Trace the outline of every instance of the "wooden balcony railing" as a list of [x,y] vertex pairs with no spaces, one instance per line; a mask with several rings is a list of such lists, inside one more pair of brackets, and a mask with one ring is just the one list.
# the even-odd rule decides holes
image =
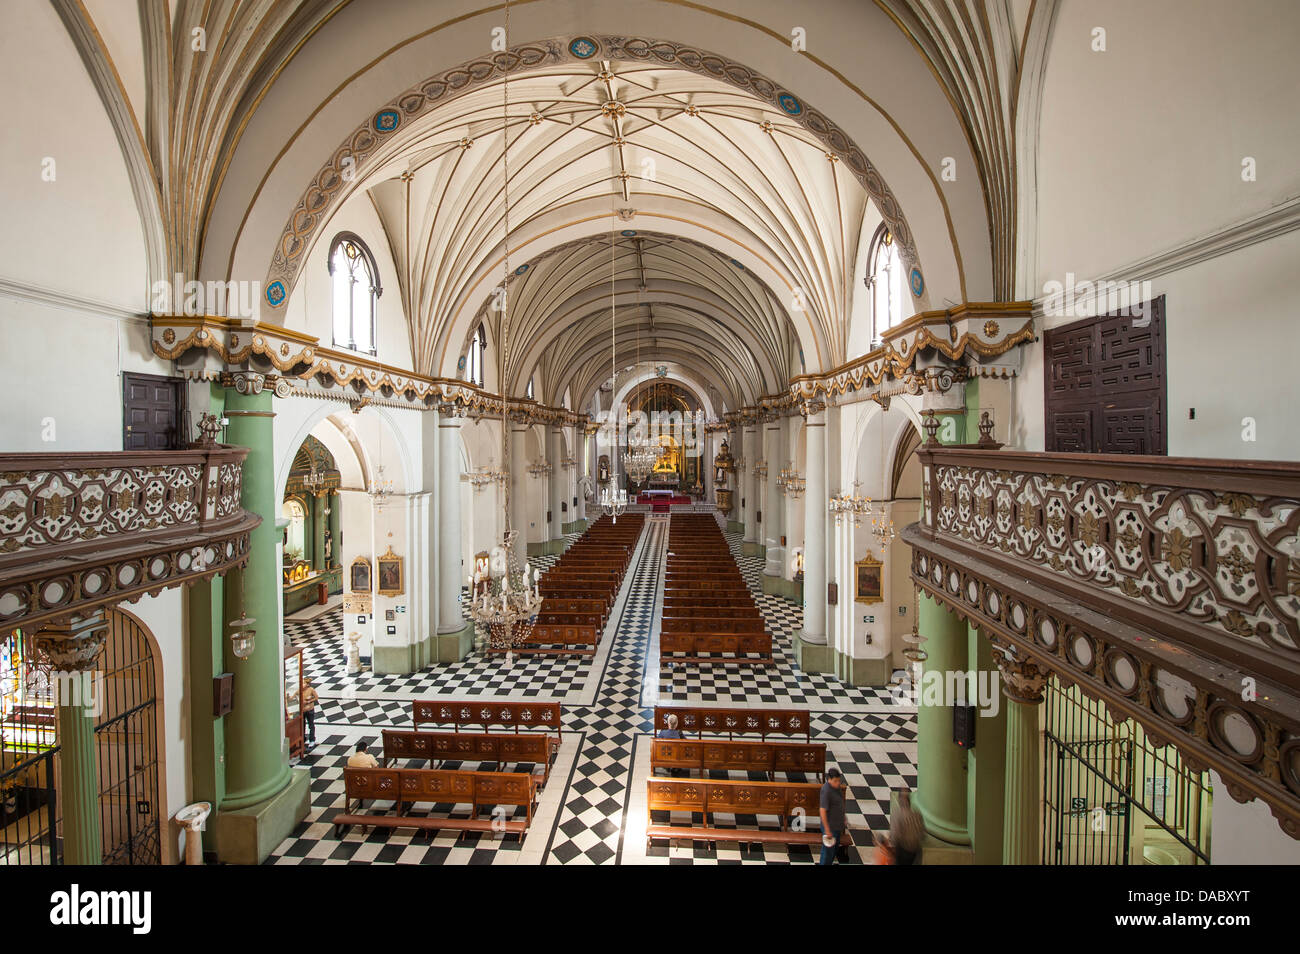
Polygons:
[[986,627],[1065,679],[1106,702],[1122,718],[1135,718],[1158,738],[1176,744],[1192,764],[1220,771],[1236,798],[1265,797],[1289,834],[1300,838],[1300,464],[1117,455],[1049,454],[974,448],[923,447],[921,456],[925,512],[902,536],[913,547],[912,578],[917,585],[974,624]]
[[0,455],[0,633],[82,613],[221,573],[248,560],[249,533],[262,519],[243,510],[240,504],[245,448],[217,446],[181,451]]

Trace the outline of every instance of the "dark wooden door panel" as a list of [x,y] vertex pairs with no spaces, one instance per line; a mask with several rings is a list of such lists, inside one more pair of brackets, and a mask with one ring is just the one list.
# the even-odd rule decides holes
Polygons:
[[182,379],[129,373],[123,373],[124,421],[123,447],[127,450],[163,450],[180,449],[184,440],[180,426],[182,418],[183,383]]
[[1113,314],[1087,319],[1045,331],[1046,374],[1045,379],[1045,445],[1049,452],[1162,454],[1166,453],[1164,313],[1164,300],[1162,296],[1142,306],[1141,315]]

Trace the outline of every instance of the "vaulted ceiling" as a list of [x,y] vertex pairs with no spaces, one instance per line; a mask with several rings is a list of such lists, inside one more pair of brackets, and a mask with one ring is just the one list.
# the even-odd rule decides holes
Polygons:
[[[324,223],[349,203],[366,203],[379,215],[396,267],[415,371],[449,376],[473,328],[486,317],[510,391],[536,377],[548,402],[568,393],[580,405],[624,358],[611,359],[609,235],[617,233],[612,270],[619,354],[634,348],[637,334],[658,356],[711,383],[734,405],[783,389],[789,375],[846,361],[854,268],[865,230],[882,216],[899,230],[908,255],[928,257],[930,282],[917,306],[1011,296],[1015,269],[1017,100],[1027,38],[1041,39],[1057,0],[877,0],[838,20],[833,4],[801,10],[818,45],[794,56],[777,9],[720,2],[717,9],[668,1],[591,13],[635,32],[593,42],[601,53],[588,59],[567,40],[535,40],[541,29],[573,30],[572,15],[540,0],[510,4],[534,57],[516,56],[504,84],[499,59],[482,53],[488,28],[508,11],[455,0],[431,26],[427,6],[402,0],[364,5],[335,0],[143,0],[132,9],[54,0],[115,123],[141,211],[153,272],[230,278],[252,268],[295,195],[301,209],[327,194],[300,237],[294,210],[283,229],[303,255],[323,239]],[[381,137],[330,131],[372,129],[378,109],[404,110],[420,75],[456,88]],[[683,29],[719,57],[666,41],[627,39],[657,23],[668,37]],[[942,184],[936,171],[945,152],[970,158],[977,175]],[[778,74],[778,81],[725,57],[727,47]],[[510,273],[509,310],[493,309],[493,290]],[[356,176],[332,174],[329,163],[346,154],[357,160]],[[822,92],[827,102],[789,102],[786,88]],[[894,191],[872,160],[883,156]],[[472,48],[455,45],[472,24]]]

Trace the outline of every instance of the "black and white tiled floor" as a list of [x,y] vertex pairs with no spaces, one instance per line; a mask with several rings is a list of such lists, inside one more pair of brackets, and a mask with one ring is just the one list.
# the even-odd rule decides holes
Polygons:
[[[652,709],[659,702],[806,707],[813,711],[813,737],[828,744],[828,760],[843,770],[851,792],[849,823],[857,849],[870,845],[870,832],[886,829],[890,790],[915,785],[916,728],[914,710],[892,704],[886,691],[849,687],[828,676],[800,672],[792,658],[791,635],[801,623],[800,609],[786,600],[761,594],[761,560],[739,556],[740,538],[727,535],[734,554],[778,645],[778,664],[767,668],[736,666],[658,668],[657,659],[658,618],[669,517],[650,517],[596,656],[592,658],[523,657],[507,670],[500,658],[474,654],[460,663],[435,665],[408,676],[346,676],[341,617],[334,612],[307,623],[285,623],[291,640],[304,648],[306,667],[321,695],[316,747],[301,762],[312,770],[312,801],[308,817],[268,860],[274,864],[400,863],[405,864],[716,864],[811,863],[817,859],[811,849],[691,843],[645,845],[645,781],[648,776]],[[564,707],[564,739],[525,838],[435,833],[431,838],[410,830],[354,830],[337,839],[329,820],[343,808],[342,766],[360,738],[377,754],[381,727],[410,727],[410,699],[436,696],[538,698],[559,701]],[[717,815],[714,824],[753,826],[756,819]],[[870,861],[870,851],[852,851],[853,860]]]

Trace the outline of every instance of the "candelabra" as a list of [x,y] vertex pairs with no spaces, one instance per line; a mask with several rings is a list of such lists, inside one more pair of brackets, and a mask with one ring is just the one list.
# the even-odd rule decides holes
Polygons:
[[542,601],[539,583],[541,573],[526,563],[520,569],[516,553],[517,530],[508,530],[502,544],[492,551],[486,572],[480,569],[468,578],[470,589],[469,613],[476,626],[481,642],[486,642],[491,649],[505,651],[507,665],[513,664],[513,648],[527,641],[532,631]]
[[573,468],[577,463],[576,459],[570,456],[567,456],[561,459],[561,467],[566,470]]
[[543,460],[533,462],[528,468],[528,473],[535,478],[541,478],[550,476],[553,469],[549,461]]
[[747,468],[747,464],[745,458],[742,457],[733,461],[733,470],[737,473],[744,473]]
[[502,472],[489,468],[481,468],[477,471],[466,474],[466,478],[476,492],[481,492],[485,486],[494,482],[503,483],[508,476]]
[[768,472],[767,464],[765,460],[761,460],[755,463],[753,473],[756,479],[761,482],[766,480]]
[[301,481],[305,489],[313,493],[323,489],[326,482],[326,476],[313,468]]
[[792,461],[780,471],[777,480],[777,486],[783,493],[797,499],[801,496],[805,489],[806,485],[805,479],[795,469]]

